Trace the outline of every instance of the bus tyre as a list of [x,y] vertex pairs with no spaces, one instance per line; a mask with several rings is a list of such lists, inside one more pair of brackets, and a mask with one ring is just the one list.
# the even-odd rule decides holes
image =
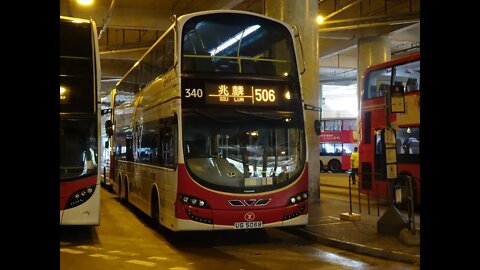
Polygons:
[[320,161],[320,171],[323,172],[324,170],[324,165],[322,161]]
[[123,190],[122,185],[121,177],[119,174],[118,179],[118,197],[121,201],[122,197],[122,188]]
[[340,161],[336,159],[333,159],[329,161],[328,166],[330,171],[337,173],[337,172],[341,172],[341,163]]
[[124,185],[124,189],[123,187],[124,193],[124,198],[125,202],[128,202],[128,182],[125,178]]
[[151,201],[151,215],[155,223],[159,223],[160,222],[159,217],[159,208],[157,190],[155,189],[152,190]]

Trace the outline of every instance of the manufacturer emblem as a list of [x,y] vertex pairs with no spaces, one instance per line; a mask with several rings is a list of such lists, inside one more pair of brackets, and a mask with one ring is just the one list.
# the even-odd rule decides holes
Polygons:
[[253,221],[255,218],[255,214],[252,212],[247,212],[244,217],[245,220],[248,221]]

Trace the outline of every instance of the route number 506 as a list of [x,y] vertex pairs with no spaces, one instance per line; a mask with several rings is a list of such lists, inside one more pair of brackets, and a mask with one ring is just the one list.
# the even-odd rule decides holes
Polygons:
[[264,89],[255,89],[254,93],[255,97],[255,100],[259,102],[274,102],[275,100],[275,90],[271,89],[270,90]]

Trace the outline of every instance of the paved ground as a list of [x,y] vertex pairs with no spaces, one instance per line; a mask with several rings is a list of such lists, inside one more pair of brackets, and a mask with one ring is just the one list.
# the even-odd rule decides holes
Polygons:
[[[352,211],[350,212],[348,181],[345,175],[340,174],[332,177],[321,177],[321,197],[320,202],[310,202],[309,207],[309,224],[303,227],[287,230],[293,233],[309,237],[319,242],[336,247],[359,253],[391,260],[420,264],[420,248],[419,244],[420,228],[420,214],[415,214],[415,235],[411,230],[405,229],[402,233],[402,237],[398,234],[392,234],[378,233],[378,221],[382,218],[389,207],[383,204],[376,205],[375,200],[370,205],[370,214],[368,211],[366,197],[362,195],[361,209],[359,209],[357,185],[352,186]],[[353,221],[339,219],[342,213],[347,214],[360,214],[360,219]],[[396,216],[408,222],[408,213],[401,211],[395,211],[390,207],[389,213],[397,212]],[[382,219],[381,228],[396,226],[397,223],[390,224]],[[417,242],[416,246],[411,244]]]

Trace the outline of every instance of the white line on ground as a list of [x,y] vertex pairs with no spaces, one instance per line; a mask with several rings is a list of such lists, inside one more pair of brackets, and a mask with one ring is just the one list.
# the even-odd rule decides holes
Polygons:
[[156,263],[152,262],[145,261],[139,260],[130,260],[126,262],[139,265],[149,266],[150,267],[156,266]]
[[72,249],[64,248],[60,248],[60,251],[63,252],[73,254],[78,254],[85,253],[84,251],[80,251]]

